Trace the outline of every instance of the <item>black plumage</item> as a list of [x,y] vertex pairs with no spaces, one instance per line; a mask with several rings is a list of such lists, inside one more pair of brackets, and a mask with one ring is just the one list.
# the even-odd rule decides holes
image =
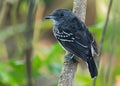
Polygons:
[[97,47],[96,43],[92,35],[88,30],[84,23],[79,19],[75,15],[75,14],[70,11],[66,9],[60,9],[56,10],[51,14],[48,16],[46,16],[46,18],[51,19],[54,21],[54,25],[53,32],[55,36],[57,39],[65,49],[67,51],[79,57],[85,61],[86,62],[87,62],[90,73],[92,78],[96,77],[98,73],[96,65],[93,58],[95,54],[98,54]]

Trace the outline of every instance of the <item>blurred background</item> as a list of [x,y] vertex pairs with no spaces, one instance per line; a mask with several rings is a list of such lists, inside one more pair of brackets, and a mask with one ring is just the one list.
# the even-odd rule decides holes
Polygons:
[[[72,10],[73,6],[73,0],[35,0],[35,4],[33,10],[34,17],[31,23],[27,22],[32,17],[30,16],[29,15],[29,4],[30,0],[0,0],[0,86],[25,86],[30,82],[35,86],[57,86],[57,82],[60,75],[61,70],[65,52],[58,43],[53,35],[52,30],[53,25],[52,21],[43,19],[45,15],[47,15],[57,8],[67,8]],[[120,0],[113,0],[112,7],[110,15],[109,23],[108,24],[103,45],[102,54],[100,58],[99,75],[97,79],[96,86],[120,86],[120,11],[119,6]],[[109,0],[87,0],[87,7],[86,20],[85,22],[90,31],[91,31],[96,39],[97,42],[99,46],[99,44],[101,37],[103,28],[105,21],[109,3]],[[82,63],[78,68],[75,78],[74,82],[74,86],[91,86],[92,82],[92,79],[91,79],[87,68]],[[29,26],[32,26],[33,24],[33,28],[29,28]]]

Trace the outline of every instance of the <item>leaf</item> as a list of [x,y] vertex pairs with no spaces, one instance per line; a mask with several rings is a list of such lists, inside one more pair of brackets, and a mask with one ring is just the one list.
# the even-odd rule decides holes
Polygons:
[[[51,62],[55,57],[56,59],[60,58],[61,53],[62,55],[63,50],[59,44],[57,44],[59,43],[55,44],[51,50],[51,51],[46,58],[46,59],[45,63],[50,64],[48,63],[52,63]],[[54,61],[55,61],[55,60],[54,59]]]
[[49,63],[48,69],[49,69],[51,73],[56,74],[54,75],[59,76],[61,71],[62,65],[59,63],[51,63],[50,65]]
[[41,71],[39,71],[43,64],[44,66],[44,63],[43,62],[38,55],[35,55],[32,60],[32,68],[33,72],[32,70],[32,76],[35,77],[43,77],[40,72]]
[[82,86],[90,86],[90,85],[92,82],[91,78],[89,78],[91,77],[86,74],[82,72],[78,72],[76,76],[76,82],[80,82],[77,84],[80,84]]
[[43,64],[43,62],[38,55],[35,55],[32,60],[32,68],[34,71],[38,71]]

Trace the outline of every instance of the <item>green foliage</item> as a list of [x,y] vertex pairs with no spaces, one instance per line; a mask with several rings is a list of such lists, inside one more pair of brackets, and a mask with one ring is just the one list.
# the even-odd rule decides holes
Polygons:
[[104,22],[101,22],[99,23],[89,27],[90,32],[92,32],[94,36],[94,38],[95,36],[98,43],[101,38],[102,30],[103,30]]
[[0,77],[1,81],[0,79],[0,85],[5,86],[18,86],[18,82],[20,84],[23,84],[23,81],[25,81],[25,75],[23,74],[25,74],[23,70],[23,63],[19,62],[9,61],[11,62],[1,63],[0,64]]
[[92,84],[92,80],[91,80],[89,75],[85,72],[81,71],[79,71],[78,73],[77,71],[75,82],[76,83],[75,86],[90,86]]
[[[61,64],[59,60],[61,59],[60,57],[62,52],[63,52],[62,48],[58,45],[60,44],[55,44],[54,46],[50,48],[50,50],[49,54],[48,54],[44,57],[45,59],[43,60],[37,55],[34,56],[31,61],[32,63],[32,70],[33,70],[32,72],[33,80],[38,77],[38,78],[47,77],[47,76],[43,75],[45,74],[39,71],[44,67],[47,67],[47,70],[54,75],[54,74],[58,76],[59,76],[61,69]],[[24,61],[22,61],[18,60],[18,61],[11,60],[5,63],[0,63],[0,86],[2,85],[3,86],[20,86],[26,84],[26,66]],[[52,60],[53,59],[55,60]]]

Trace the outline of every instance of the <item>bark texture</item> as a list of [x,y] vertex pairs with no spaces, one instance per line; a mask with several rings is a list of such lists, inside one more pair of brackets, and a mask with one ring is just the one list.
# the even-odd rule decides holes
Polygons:
[[86,8],[87,0],[74,0],[73,5],[73,11],[78,17],[79,18],[84,22],[85,22],[86,10]]

